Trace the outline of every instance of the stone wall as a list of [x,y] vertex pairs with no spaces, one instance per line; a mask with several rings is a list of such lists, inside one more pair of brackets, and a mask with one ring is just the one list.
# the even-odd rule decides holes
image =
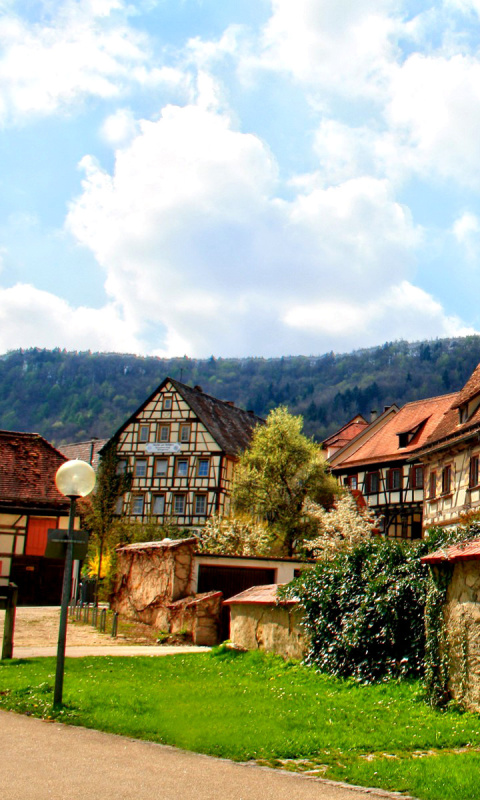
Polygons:
[[275,653],[287,658],[301,659],[304,655],[306,643],[301,625],[302,617],[300,609],[295,605],[257,604],[245,604],[237,603],[231,605],[230,639],[238,647],[249,650],[259,649]]
[[455,562],[444,608],[444,615],[447,637],[449,664],[449,687],[452,697],[471,710],[480,711],[480,560],[475,560]]
[[112,601],[112,608],[125,618],[142,622],[151,625],[159,631],[190,634],[194,643],[200,645],[213,645],[218,643],[222,598],[221,592],[212,592],[195,596],[193,592],[194,570],[194,554],[196,539],[192,538],[184,540],[153,542],[125,546],[117,550],[117,574]]

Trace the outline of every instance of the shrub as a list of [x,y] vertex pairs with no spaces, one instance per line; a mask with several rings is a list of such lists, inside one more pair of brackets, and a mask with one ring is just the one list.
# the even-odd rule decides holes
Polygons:
[[373,538],[354,546],[350,552],[342,552],[332,559],[323,558],[312,570],[305,570],[300,578],[290,585],[290,592],[298,596],[305,613],[305,625],[310,642],[307,661],[316,665],[322,670],[340,676],[351,676],[363,682],[367,682],[403,676],[416,676],[422,674],[425,645],[424,613],[429,569],[420,563],[420,557],[428,550],[428,542],[413,544],[395,540]]

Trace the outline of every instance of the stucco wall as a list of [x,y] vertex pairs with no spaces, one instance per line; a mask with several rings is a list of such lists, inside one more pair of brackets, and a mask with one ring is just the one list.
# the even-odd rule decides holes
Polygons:
[[275,653],[287,658],[301,659],[305,651],[305,639],[301,625],[302,615],[298,607],[289,605],[261,604],[231,604],[230,640],[237,646],[248,650],[259,649]]

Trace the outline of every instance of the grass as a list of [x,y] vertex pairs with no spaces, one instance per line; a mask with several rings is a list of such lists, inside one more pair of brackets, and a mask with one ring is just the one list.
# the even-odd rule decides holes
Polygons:
[[[255,760],[263,764],[302,771],[358,784],[405,791],[423,800],[477,800],[480,759],[480,717],[456,710],[440,713],[424,704],[421,686],[416,682],[390,683],[366,686],[318,674],[312,669],[257,652],[238,654],[221,648],[211,653],[142,658],[102,657],[67,659],[64,690],[64,708],[57,716],[65,722],[174,745],[186,749],[242,761]],[[55,659],[34,659],[0,662],[0,707],[51,719]]]

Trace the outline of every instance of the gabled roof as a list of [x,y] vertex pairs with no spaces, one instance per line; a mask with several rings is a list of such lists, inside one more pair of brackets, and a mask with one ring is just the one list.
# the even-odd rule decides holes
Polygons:
[[421,453],[426,453],[447,447],[460,440],[466,439],[478,433],[480,428],[480,405],[464,422],[460,423],[459,408],[467,403],[480,393],[480,366],[479,364],[465,385],[459,392],[452,396],[452,401],[449,408],[425,442]]
[[480,363],[474,371],[464,386],[458,394],[454,404],[452,404],[452,408],[458,408],[471,400],[476,396],[480,394]]
[[83,442],[71,443],[60,446],[60,449],[67,459],[78,459],[91,464],[94,469],[97,470],[99,461],[99,455],[100,451],[107,442],[107,439],[93,439]]
[[362,431],[366,428],[369,424],[360,413],[354,417],[342,427],[323,441],[321,445],[325,448],[337,447],[338,448],[342,447],[353,439]]
[[238,456],[250,443],[254,428],[259,424],[264,424],[264,420],[252,412],[243,410],[226,401],[222,401],[203,392],[200,387],[192,388],[175,379],[167,377],[138,408],[117,431],[112,438],[118,438],[128,425],[135,421],[140,412],[170,383],[205,426],[222,450],[228,455]]
[[0,505],[4,508],[52,508],[63,510],[69,508],[69,501],[57,491],[55,484],[55,473],[66,460],[64,456],[39,434],[18,432],[0,431]]
[[[343,459],[335,460],[334,469],[342,469],[346,467],[369,464],[404,460],[424,444],[437,425],[439,421],[450,407],[455,394],[450,394],[408,403],[389,419],[377,432],[358,447],[355,451]],[[400,447],[399,434],[412,432],[413,436],[407,446]]]

